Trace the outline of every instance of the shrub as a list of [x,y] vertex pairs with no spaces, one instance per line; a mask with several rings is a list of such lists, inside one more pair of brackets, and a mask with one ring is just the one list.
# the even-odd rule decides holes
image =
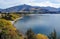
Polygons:
[[8,21],[3,19],[0,19],[0,39],[20,39],[21,38],[16,31],[17,31],[15,27],[11,24],[12,23]]
[[37,34],[36,37],[36,39],[47,39],[49,38],[45,35],[41,34]]

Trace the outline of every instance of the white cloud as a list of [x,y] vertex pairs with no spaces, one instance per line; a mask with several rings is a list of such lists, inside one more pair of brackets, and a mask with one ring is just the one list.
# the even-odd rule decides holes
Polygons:
[[0,0],[0,8],[6,8],[14,6],[23,4],[27,4],[31,2],[30,0]]
[[46,7],[49,6],[59,8],[60,6],[60,4],[55,4],[48,1],[44,2],[36,3],[35,2],[29,3],[29,5],[36,6],[42,6]]
[[[28,5],[32,5],[32,6],[45,6],[46,7],[47,6],[55,7],[57,8],[60,7],[60,3],[58,4],[57,3],[52,3],[53,2],[52,0],[50,1],[50,0],[47,0],[42,2],[42,1],[41,2],[34,2],[35,0],[0,0],[0,8],[8,8],[8,7],[17,6],[17,5],[21,5],[21,4],[28,4]],[[54,0],[54,2],[60,2],[60,0]],[[39,1],[39,0],[36,0]],[[52,1],[52,2],[51,2]]]
[[53,0],[56,2],[60,2],[60,0]]

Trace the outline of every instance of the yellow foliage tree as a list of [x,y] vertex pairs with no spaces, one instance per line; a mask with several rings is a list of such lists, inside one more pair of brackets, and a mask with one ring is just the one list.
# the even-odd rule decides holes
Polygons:
[[41,34],[37,34],[36,37],[38,39],[47,39],[49,38],[45,35]]
[[23,38],[18,35],[20,33],[17,33],[17,31],[15,27],[11,24],[12,23],[8,21],[3,19],[0,19],[0,39],[18,39]]

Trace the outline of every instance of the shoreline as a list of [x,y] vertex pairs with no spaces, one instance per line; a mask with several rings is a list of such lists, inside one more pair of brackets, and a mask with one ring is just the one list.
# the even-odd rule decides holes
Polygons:
[[20,18],[17,18],[13,21],[9,21],[14,25],[15,22],[20,19],[24,17],[18,17]]

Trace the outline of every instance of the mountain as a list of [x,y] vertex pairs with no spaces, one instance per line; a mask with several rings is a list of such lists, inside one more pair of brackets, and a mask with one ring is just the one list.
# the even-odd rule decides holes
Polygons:
[[42,12],[40,13],[51,12],[56,12],[60,11],[60,8],[49,7],[45,7],[33,6],[28,5],[24,4],[25,5],[21,5],[12,7],[5,9],[0,9],[1,12],[30,12],[39,13]]
[[47,6],[49,7],[43,7],[41,8],[48,9],[50,11],[58,11],[58,8],[51,7]]
[[3,9],[0,9],[1,12]]
[[24,5],[19,5],[21,6],[16,6],[12,7],[2,10],[2,12],[17,12],[22,10],[26,8],[27,9],[28,7],[28,9],[32,6]]
[[22,12],[26,11],[27,12],[32,11],[36,11],[40,10],[40,7],[36,6],[24,5],[26,4],[22,5],[12,7],[5,9],[1,10],[1,12]]

